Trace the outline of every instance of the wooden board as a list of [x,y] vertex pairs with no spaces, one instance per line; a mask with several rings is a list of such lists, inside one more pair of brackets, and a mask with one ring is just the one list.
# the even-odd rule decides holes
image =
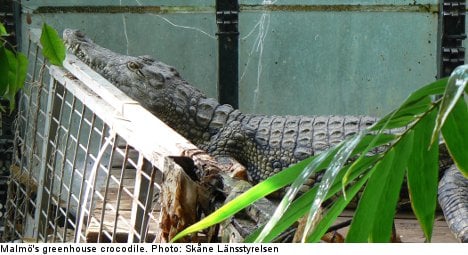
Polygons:
[[[128,193],[133,195],[135,184],[135,169],[127,169],[122,180],[120,180],[125,191],[122,191],[119,199],[119,185],[111,181],[107,191],[105,206],[102,200],[97,201],[93,211],[93,216],[90,221],[86,230],[86,242],[109,242],[113,239],[117,242],[127,242],[130,235],[136,226],[131,225],[132,210],[134,203],[133,198]],[[156,219],[159,219],[159,210],[157,207],[151,212],[145,241],[152,242],[155,238],[159,230],[159,225]],[[112,169],[111,173],[115,178],[119,179],[120,175],[120,169]],[[101,217],[104,212],[104,215],[101,223]],[[104,194],[102,190],[100,194]]]
[[[395,225],[397,233],[400,237],[401,241],[405,243],[424,243],[425,241],[424,235],[421,229],[417,220],[413,214],[408,212],[403,212],[396,215]],[[458,241],[453,235],[450,231],[446,223],[442,214],[438,213],[435,220],[432,239],[432,243],[457,243]],[[342,216],[338,218],[337,223],[343,222],[350,219],[353,213],[352,211],[345,211]],[[337,231],[344,236],[345,236],[349,228],[350,227],[346,227]]]

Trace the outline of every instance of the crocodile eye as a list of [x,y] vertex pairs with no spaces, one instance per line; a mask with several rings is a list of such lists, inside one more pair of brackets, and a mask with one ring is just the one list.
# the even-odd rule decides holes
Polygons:
[[140,63],[133,61],[129,61],[127,64],[127,68],[128,68],[132,71],[138,74],[139,75],[144,77],[143,73],[141,71],[142,65]]
[[136,62],[132,61],[130,61],[127,63],[127,67],[131,70],[136,71],[134,70],[140,69],[140,64]]

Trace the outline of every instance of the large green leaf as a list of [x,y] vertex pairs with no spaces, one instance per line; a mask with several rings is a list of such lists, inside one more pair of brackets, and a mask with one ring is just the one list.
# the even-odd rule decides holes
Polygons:
[[48,59],[50,63],[61,67],[66,55],[65,47],[63,41],[60,37],[55,29],[44,23],[42,29],[40,41],[43,48],[43,55]]
[[[365,137],[366,142],[361,142],[353,152],[353,155],[357,154],[366,155],[371,149],[384,142],[389,143],[390,149],[384,153],[382,158],[370,172],[380,174],[373,174],[366,188],[365,195],[360,203],[347,241],[370,241],[383,242],[389,240],[394,212],[409,156],[412,152],[412,146],[418,144],[413,144],[414,132],[406,132],[403,137],[390,135],[382,138],[382,133]],[[258,185],[224,206],[221,211],[215,213],[178,234],[174,240],[188,234],[205,228],[226,219],[256,200],[292,182],[297,178],[302,170],[300,166],[302,162],[291,169],[288,169]],[[405,126],[418,120],[433,106],[428,96],[442,94],[447,80],[440,80],[418,90],[409,97],[401,107],[379,123],[381,128],[388,129]],[[309,203],[301,198],[293,202],[283,216],[289,216],[285,218],[280,218],[279,222],[266,237],[265,242],[274,238],[273,232],[280,233],[299,217],[304,214]],[[332,220],[343,205],[340,199],[339,205],[330,211],[330,216],[324,215],[328,220],[325,224],[331,224]],[[361,156],[357,162],[353,163],[353,167],[349,167],[345,177],[349,176],[363,160]],[[329,156],[314,170],[322,169],[330,163]],[[308,201],[314,196],[315,188],[306,193]],[[259,231],[255,231],[258,233],[248,240],[256,239]],[[320,234],[315,234],[311,240],[315,238]],[[348,183],[347,178],[343,178],[344,182]],[[286,176],[282,173],[290,171]],[[336,182],[343,186],[343,182]],[[370,227],[367,225],[371,219]],[[302,164],[303,169],[307,164]],[[316,231],[323,231],[322,228]],[[301,203],[296,204],[299,200]]]
[[313,232],[306,239],[307,242],[318,242],[321,238],[335,221],[336,219],[362,188],[371,175],[373,167],[381,158],[381,155],[377,154],[369,157],[365,157],[356,164],[353,165],[353,169],[348,176],[351,183],[346,190],[346,196],[342,193],[337,195],[339,191],[341,191],[343,186],[342,182],[342,178],[348,171],[349,165],[341,171],[339,176],[337,176],[337,180],[332,187],[328,196],[329,197],[333,195],[332,199],[336,199],[329,210],[324,210],[322,218]]
[[413,134],[407,133],[396,145],[386,152],[382,160],[374,167],[373,172],[365,188],[356,211],[346,239],[347,242],[388,242],[390,239],[394,214],[405,172],[408,158],[412,150],[413,140]]
[[442,134],[449,152],[459,170],[468,178],[468,156],[467,152],[468,144],[468,108],[465,100],[462,96],[458,101],[451,112],[447,117],[445,123],[442,128]]
[[436,107],[432,111],[425,115],[423,119],[408,132],[414,133],[414,142],[413,147],[415,148],[412,153],[408,162],[407,180],[413,211],[417,218],[428,241],[431,240],[436,207],[438,180],[438,173],[439,169],[438,162],[438,144],[435,143],[430,146],[432,131],[435,124],[435,119],[437,114]]

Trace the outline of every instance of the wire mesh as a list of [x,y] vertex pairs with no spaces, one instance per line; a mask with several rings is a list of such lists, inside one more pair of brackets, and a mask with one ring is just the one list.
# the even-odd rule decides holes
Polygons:
[[20,96],[18,114],[15,127],[15,158],[8,186],[7,211],[5,219],[5,230],[3,238],[6,241],[20,240],[24,242],[152,242],[158,237],[159,207],[157,201],[163,173],[143,155],[156,155],[150,152],[143,153],[127,142],[128,134],[122,136],[118,131],[129,127],[117,128],[115,123],[108,123],[109,115],[114,109],[72,76],[59,69],[49,67],[42,57],[36,34],[31,33],[28,51],[30,64],[27,82]]

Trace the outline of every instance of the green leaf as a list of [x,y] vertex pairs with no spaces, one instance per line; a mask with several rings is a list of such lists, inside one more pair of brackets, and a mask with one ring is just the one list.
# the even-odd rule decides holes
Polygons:
[[447,117],[444,125],[442,128],[442,134],[449,152],[459,170],[463,173],[464,176],[468,178],[468,157],[467,153],[468,143],[468,108],[465,100],[462,96],[458,101],[451,112]]
[[377,123],[372,126],[372,130],[377,130],[383,128],[385,124],[388,125],[384,128],[391,129],[404,127],[416,120],[418,116],[422,114],[426,111],[431,107],[432,103],[431,99],[428,97],[424,97],[416,101],[412,101],[411,103],[402,105],[394,114],[389,114],[383,118]]
[[439,139],[439,134],[442,127],[447,117],[457,102],[459,98],[463,98],[463,93],[467,85],[468,81],[468,65],[464,65],[456,68],[451,74],[448,80],[447,84],[446,89],[442,98],[439,109],[439,113],[436,120],[436,125],[433,131],[431,142],[432,143]]
[[28,59],[26,55],[22,53],[17,53],[16,57],[17,59],[17,64],[16,75],[15,84],[16,82],[15,89],[16,89],[15,93],[16,95],[16,92],[24,87],[25,82],[27,74],[28,66]]
[[[317,186],[314,186],[294,201],[288,209],[281,218],[277,225],[270,231],[263,241],[265,242],[269,242],[273,241],[276,237],[282,233],[291,226],[309,210],[311,203],[315,197],[317,190]],[[250,243],[255,241],[260,233],[263,229],[264,225],[255,231],[245,238],[244,242]]]
[[371,171],[369,171],[345,192],[348,194],[347,199],[346,200],[344,196],[340,196],[333,204],[330,209],[326,212],[321,220],[318,224],[314,232],[310,233],[312,234],[307,237],[307,242],[319,242],[322,237],[336,220],[337,218],[343,211],[349,203],[358,193],[369,178],[371,174]]
[[5,47],[1,46],[0,47],[0,92],[0,96],[3,96],[8,89],[9,82],[9,78],[7,74],[9,73],[9,65],[8,58]]
[[433,129],[437,112],[435,107],[433,110],[421,119],[419,123],[410,130],[414,135],[414,142],[413,147],[418,149],[413,150],[408,163],[407,179],[412,208],[417,218],[428,241],[431,240],[437,200],[439,166],[438,165],[438,144],[435,143],[430,146],[430,141]]
[[44,23],[42,29],[40,41],[43,48],[43,55],[49,60],[51,64],[61,67],[66,55],[65,48],[63,41],[59,36],[56,30]]
[[403,106],[413,104],[413,103],[422,99],[426,97],[437,95],[441,95],[444,93],[448,79],[449,78],[443,78],[425,86],[419,89],[414,92],[407,98],[403,104]]
[[372,126],[371,130],[378,130],[382,128],[390,118],[391,119],[387,125],[385,129],[391,129],[396,128],[403,127],[409,124],[414,121],[417,116],[425,112],[430,106],[432,101],[431,96],[443,94],[445,89],[448,78],[444,78],[436,81],[421,88],[410,94],[403,104],[396,110],[384,117]]
[[393,134],[381,133],[379,135],[371,134],[366,135],[356,147],[354,151],[353,150],[353,155],[360,154],[364,151],[371,142],[375,139],[373,146],[373,148],[379,147],[383,145],[387,145],[394,140],[395,140],[396,136],[396,135]]
[[339,176],[337,176],[337,180],[333,185],[327,198],[337,199],[333,203],[332,207],[328,210],[323,212],[323,217],[314,231],[307,238],[307,242],[318,242],[328,229],[335,221],[335,220],[353,199],[361,189],[370,176],[372,171],[370,171],[376,163],[381,159],[381,155],[377,154],[378,155],[368,156],[353,165],[353,170],[348,174],[352,184],[348,185],[350,187],[346,189],[346,197],[344,194],[336,195],[343,188],[342,178],[348,171],[351,166],[348,166],[341,171]]
[[7,50],[6,54],[8,58],[9,67],[9,71],[8,76],[9,84],[5,95],[3,96],[10,101],[10,111],[13,111],[15,107],[15,96],[18,91],[23,87],[26,78],[28,65],[28,60],[26,56],[22,53],[16,53],[16,55],[12,52]]
[[[293,202],[291,205],[281,218],[277,225],[273,228],[265,238],[263,242],[269,242],[273,241],[275,237],[282,233],[291,226],[308,211],[309,211],[310,205],[315,197],[317,190],[318,186],[314,186],[314,187],[306,192]],[[351,179],[357,178],[359,176],[373,164],[374,164],[379,157],[378,155],[374,155],[376,156],[367,157],[355,168],[356,170],[351,175]],[[335,180],[335,182],[330,190],[330,192],[327,196],[327,200],[329,198],[341,190],[341,178],[344,174],[346,170],[342,170]],[[256,239],[262,228],[259,228],[248,236],[245,240],[245,242],[252,242]],[[346,202],[349,203],[353,196],[350,196]]]
[[0,36],[8,36],[8,34],[5,27],[4,26],[0,21]]
[[388,242],[390,239],[394,214],[405,172],[408,158],[412,150],[413,138],[413,134],[406,134],[396,145],[386,152],[381,161],[373,168],[373,172],[366,186],[356,211],[346,239],[347,242]]
[[315,224],[318,220],[323,202],[326,196],[329,192],[332,185],[335,181],[336,176],[339,174],[343,167],[349,159],[352,153],[356,147],[362,140],[365,135],[364,130],[350,139],[346,139],[343,144],[333,157],[333,160],[323,175],[318,189],[317,194],[311,206],[311,207],[304,230],[304,234],[302,239],[302,243],[306,241],[307,235],[315,229]]
[[[325,162],[329,162],[332,158],[334,162],[337,162],[335,155],[339,154],[345,148],[346,140],[336,146],[320,154],[306,167],[302,171],[301,175],[296,178],[289,188],[281,201],[278,205],[270,219],[260,233],[255,242],[263,242],[264,239],[268,234],[280,220],[296,196],[300,189],[308,180],[311,175],[321,170],[323,165],[325,165]],[[330,172],[328,168],[324,175],[330,175],[331,171]],[[320,197],[320,201],[326,193],[322,194],[321,195],[319,190]],[[334,177],[329,179],[333,183]],[[353,147],[350,152],[355,148]],[[323,181],[319,184],[322,185]],[[327,190],[326,186],[324,189]],[[326,164],[328,167],[328,163]],[[314,200],[314,204],[316,203]]]

